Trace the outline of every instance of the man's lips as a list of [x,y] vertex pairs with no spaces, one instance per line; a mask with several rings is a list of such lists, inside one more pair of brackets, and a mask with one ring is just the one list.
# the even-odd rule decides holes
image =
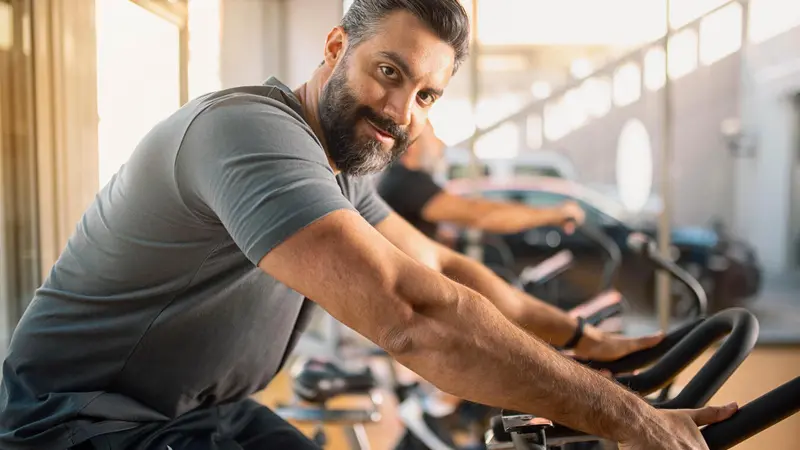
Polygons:
[[372,122],[368,119],[365,119],[368,124],[373,128],[381,135],[386,138],[394,140],[394,136],[379,127]]

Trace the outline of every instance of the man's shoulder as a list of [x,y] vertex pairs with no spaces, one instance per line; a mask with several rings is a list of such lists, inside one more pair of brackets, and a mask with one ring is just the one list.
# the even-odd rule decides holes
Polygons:
[[198,99],[197,110],[197,116],[206,117],[210,115],[218,119],[222,118],[231,117],[239,119],[244,118],[257,118],[261,120],[268,120],[272,119],[281,120],[287,118],[306,128],[308,125],[300,109],[289,100],[277,88],[268,86],[243,86],[214,92]]
[[260,152],[278,152],[288,154],[289,149],[294,156],[303,153],[315,160],[325,159],[321,143],[302,114],[302,109],[295,99],[277,87],[264,85],[265,86],[243,86],[215,92],[198,99],[195,113],[188,131],[190,145],[198,145],[219,147],[223,146],[231,151],[244,147],[251,149],[258,147]]

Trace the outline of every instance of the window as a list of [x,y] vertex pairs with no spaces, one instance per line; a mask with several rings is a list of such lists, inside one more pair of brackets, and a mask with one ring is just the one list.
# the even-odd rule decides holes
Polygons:
[[661,47],[653,47],[646,52],[644,59],[644,83],[647,90],[656,91],[663,88],[666,83],[666,59],[664,49]]
[[612,104],[612,87],[611,83],[607,77],[593,77],[586,80],[581,87],[581,95],[583,104],[588,115],[597,118],[602,117],[610,111]]
[[634,103],[641,97],[641,71],[639,67],[636,63],[630,62],[621,66],[615,71],[613,79],[613,94],[614,104],[621,107]]
[[192,99],[209,92],[219,90],[221,86],[221,62],[220,58],[221,46],[221,0],[189,0],[188,7],[188,36],[189,40],[188,67],[188,98]]
[[697,68],[698,54],[698,37],[696,32],[692,29],[687,29],[673,35],[668,44],[669,52],[669,75],[671,79],[678,79],[692,72]]
[[700,62],[705,65],[710,65],[719,60],[738,51],[742,42],[742,5],[734,2],[724,7],[703,19],[700,25]]
[[100,187],[104,186],[127,160],[140,140],[155,124],[175,111],[181,104],[181,30],[179,26],[163,17],[130,1],[101,1],[96,3],[98,105],[99,122],[98,126],[99,148],[98,161]]
[[710,11],[721,6],[731,0],[671,0],[670,9],[670,24],[674,30],[690,23]]

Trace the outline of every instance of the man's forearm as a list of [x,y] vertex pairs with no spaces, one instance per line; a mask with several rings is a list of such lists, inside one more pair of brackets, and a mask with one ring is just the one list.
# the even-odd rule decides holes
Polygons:
[[497,233],[513,233],[543,226],[560,224],[562,220],[562,215],[557,208],[533,208],[525,205],[514,203],[498,203],[492,202],[492,207],[485,208],[476,219],[475,227],[479,229]]
[[443,248],[440,260],[441,268],[444,275],[475,290],[493,302],[503,314],[525,330],[553,345],[559,346],[565,344],[573,335],[577,326],[577,320],[555,307],[513,288],[483,265],[465,256]]
[[[515,326],[487,301],[474,291],[453,282],[454,300],[446,305],[420,300],[421,305],[406,321],[404,327],[408,342],[403,351],[394,355],[397,360],[442,389],[454,395],[485,404],[532,413],[608,439],[625,440],[644,429],[646,422],[654,417],[652,409],[637,396],[611,381],[561,355],[545,344]],[[404,297],[413,305],[417,296],[425,297],[430,278],[421,277]]]

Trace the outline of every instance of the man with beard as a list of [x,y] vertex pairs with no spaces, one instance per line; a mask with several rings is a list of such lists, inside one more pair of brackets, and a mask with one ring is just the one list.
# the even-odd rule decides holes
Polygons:
[[[458,0],[357,0],[324,42],[324,64],[294,93],[273,78],[263,85],[214,92],[191,102],[153,128],[89,208],[16,329],[3,368],[0,396],[0,445],[2,449],[311,449],[312,442],[249,396],[266,387],[281,366],[303,326],[313,302],[390,353],[398,361],[446,391],[471,400],[536,413],[638,449],[703,448],[697,425],[728,417],[735,409],[710,407],[691,411],[657,411],[637,396],[596,373],[563,357],[533,335],[560,344],[576,338],[576,321],[518,294],[481,265],[437,246],[389,210],[360,175],[384,168],[422,130],[428,112],[467,53],[469,21]],[[575,350],[586,357],[613,358],[653,343],[656,339],[628,340],[605,335],[587,326]]]
[[422,133],[402,156],[381,175],[377,187],[378,192],[391,208],[416,228],[430,238],[435,238],[438,223],[449,223],[495,233],[514,233],[546,225],[564,226],[567,232],[571,232],[574,225],[582,223],[585,217],[584,212],[576,202],[569,201],[550,208],[534,208],[523,204],[464,197],[448,193],[435,182],[433,175],[443,160],[445,144],[435,136],[432,126],[429,122]]

